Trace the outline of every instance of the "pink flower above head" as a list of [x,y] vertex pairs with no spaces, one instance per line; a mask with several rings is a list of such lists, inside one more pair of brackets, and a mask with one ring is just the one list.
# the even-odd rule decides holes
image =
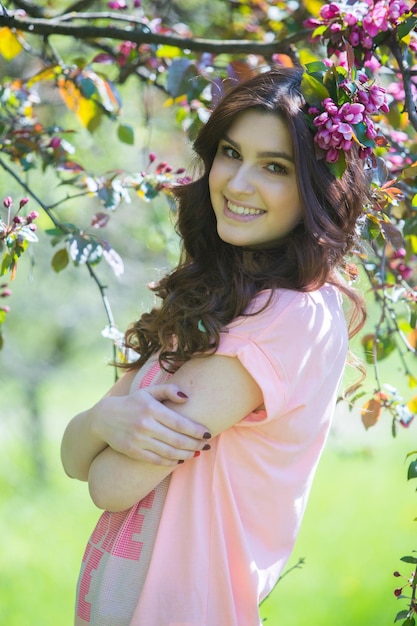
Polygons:
[[381,111],[385,113],[389,113],[389,108],[387,102],[387,94],[386,90],[382,87],[377,85],[372,85],[369,89],[369,99],[371,104],[375,107],[376,111]]
[[338,161],[340,155],[340,151],[332,148],[327,151],[326,154],[325,160],[329,163],[334,163]]
[[361,40],[360,35],[358,31],[351,31],[348,38],[349,42],[353,47],[357,47],[360,43]]
[[374,55],[370,55],[370,58],[366,59],[364,63],[364,66],[369,69],[372,73],[376,72],[381,66],[381,64],[378,60]]
[[351,124],[357,124],[363,121],[363,115],[365,108],[364,104],[358,103],[349,104],[351,103],[344,103],[338,112],[344,122]]
[[327,98],[321,102],[327,112],[333,115],[334,115],[338,113],[338,108],[331,98]]
[[363,33],[362,36],[361,40],[361,44],[364,49],[371,50],[373,47],[374,43],[373,36]]
[[329,3],[320,8],[319,16],[325,20],[331,20],[340,15],[340,11],[339,6],[335,3]]
[[401,0],[393,0],[395,1],[390,0],[388,10],[388,14],[389,18],[392,23],[396,23],[399,18],[406,13],[410,12],[410,8],[408,7],[407,3]]

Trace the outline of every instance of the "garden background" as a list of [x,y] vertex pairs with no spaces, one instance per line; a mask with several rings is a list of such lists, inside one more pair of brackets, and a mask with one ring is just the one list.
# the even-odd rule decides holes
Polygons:
[[[64,428],[73,415],[96,401],[112,384],[115,374],[109,363],[113,356],[113,342],[101,334],[110,325],[98,290],[91,279],[87,265],[78,261],[54,272],[50,267],[58,246],[50,246],[51,237],[45,232],[54,225],[26,189],[35,189],[44,206],[52,206],[63,189],[53,161],[43,167],[25,169],[15,154],[10,163],[16,179],[4,167],[0,182],[0,198],[12,197],[16,208],[22,195],[29,196],[28,208],[41,214],[36,218],[38,242],[31,243],[20,259],[8,303],[11,309],[4,327],[4,345],[0,353],[0,525],[2,544],[0,552],[0,623],[11,626],[71,626],[75,585],[85,543],[100,513],[89,500],[86,485],[66,478],[60,465],[59,447]],[[396,427],[396,437],[391,436],[393,423],[398,427],[399,414],[384,410],[371,430],[364,429],[360,404],[381,391],[374,377],[374,366],[370,364],[363,399],[351,406],[345,401],[340,402],[288,571],[261,609],[268,626],[331,626],[384,626],[393,623],[397,612],[407,608],[407,601],[393,595],[402,582],[392,574],[397,570],[410,578],[412,566],[399,560],[416,548],[415,481],[407,482],[408,454],[416,449],[416,420],[409,419],[408,428]],[[39,80],[36,115],[49,137],[65,137],[74,147],[76,160],[95,173],[118,170],[154,172],[162,160],[175,170],[191,165],[190,139],[180,124],[195,122],[197,109],[180,114],[163,90],[150,88],[149,78],[145,81],[127,81],[122,85],[123,109],[112,115],[102,114],[94,129],[86,130],[82,114],[77,117],[67,101]],[[120,330],[152,304],[154,298],[146,285],[172,266],[178,253],[169,198],[163,193],[145,193],[142,187],[130,203],[122,200],[106,225],[106,237],[113,249],[123,253],[124,273],[114,273],[115,263],[92,265],[109,297],[114,320]],[[215,14],[231,3],[240,16],[240,40],[251,32],[242,26],[252,13],[258,15],[273,8],[284,12],[293,3],[316,17],[323,2],[288,3],[272,2],[227,2],[199,3],[203,23],[200,30],[221,32]],[[390,407],[403,406],[416,395],[409,385],[417,371],[412,354],[405,374],[403,352],[392,348],[377,361],[379,380],[392,386],[401,400]],[[98,195],[83,193],[58,208],[62,223],[74,223],[87,230],[94,213],[103,210]],[[0,29],[0,77],[2,84],[34,74],[42,64],[24,53],[7,58]],[[353,343],[353,351],[364,360],[363,335],[373,335],[382,310],[369,288],[369,266],[360,269],[357,286],[368,294],[369,318],[366,329]],[[82,40],[62,39],[59,52],[72,64],[87,53]],[[393,269],[387,280],[391,288],[405,287]],[[155,2],[156,10],[178,9],[179,2]],[[108,10],[108,2],[83,3],[92,10]],[[40,3],[36,5],[49,12],[67,3]],[[0,159],[9,154],[3,125]],[[5,3],[7,9],[28,8],[25,2]],[[197,5],[190,0],[182,4],[191,16]],[[397,227],[404,215],[386,212]],[[74,135],[60,134],[55,124],[62,128],[76,128]],[[413,268],[414,252],[408,246],[406,262]],[[384,255],[392,254],[391,242],[385,240]],[[375,267],[390,258],[376,255]],[[379,212],[374,225],[383,221]],[[284,36],[276,26],[277,39]]]

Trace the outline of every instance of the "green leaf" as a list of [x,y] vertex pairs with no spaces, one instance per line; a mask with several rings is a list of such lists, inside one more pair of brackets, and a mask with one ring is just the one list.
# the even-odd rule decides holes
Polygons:
[[403,23],[399,25],[397,31],[399,41],[400,40],[408,34],[414,27],[417,23],[417,17],[411,16],[410,17],[406,19]]
[[324,62],[320,61],[315,61],[313,62],[307,63],[305,66],[307,71],[309,75],[316,74],[324,74],[327,70],[328,68]]
[[3,257],[2,263],[0,269],[0,275],[2,275],[6,274],[6,272],[10,270],[13,264],[13,257],[8,253],[6,253]]
[[53,268],[57,273],[61,271],[66,268],[69,262],[69,257],[67,249],[63,247],[63,249],[58,250],[55,254],[52,259],[51,264]]
[[80,81],[79,80],[78,85],[82,93],[86,98],[90,99],[93,95],[97,94],[97,90],[96,86],[92,80],[90,78],[82,77]]
[[334,163],[327,163],[327,165],[332,174],[337,178],[341,178],[346,168],[346,164],[345,153],[341,152],[339,157],[337,161]]
[[396,622],[403,619],[407,618],[408,614],[408,610],[403,610],[398,613],[397,614],[395,619],[394,622]]
[[316,78],[305,72],[304,72],[301,83],[301,90],[307,102],[310,106],[320,106],[321,102],[327,98],[331,96],[325,86],[318,80]]
[[119,140],[126,144],[131,145],[135,144],[134,143],[134,131],[133,127],[127,124],[119,124],[117,132]]
[[353,125],[352,128],[354,129],[355,135],[359,142],[363,145],[369,147],[373,147],[374,145],[374,140],[368,138],[365,133],[366,133],[367,128],[365,123],[361,122],[360,123]]
[[388,357],[396,348],[396,344],[393,338],[388,334],[385,335],[379,334],[375,344],[375,334],[368,334],[363,337],[361,341],[365,354],[365,359],[368,364],[374,365],[374,355],[376,356],[376,360],[379,361]]
[[402,626],[415,626],[415,621],[414,617],[410,617],[404,621]]
[[417,478],[417,460],[410,463],[408,470],[407,477],[408,480],[415,478]]
[[400,560],[407,563],[413,564],[417,564],[417,558],[415,557],[409,556],[405,556],[400,559]]
[[69,253],[71,258],[76,266],[86,263],[97,264],[101,259],[103,255],[103,247],[96,241],[79,235],[75,235],[69,239]]
[[190,68],[191,62],[189,59],[181,58],[173,61],[168,69],[167,78],[167,90],[171,97],[175,98],[186,93],[188,88],[186,81],[186,77]]

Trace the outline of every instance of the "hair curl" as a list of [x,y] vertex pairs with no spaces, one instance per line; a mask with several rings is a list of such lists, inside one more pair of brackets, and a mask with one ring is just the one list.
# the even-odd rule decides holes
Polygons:
[[[298,68],[278,68],[257,75],[233,88],[224,96],[200,131],[193,147],[202,164],[202,176],[191,183],[173,188],[178,204],[177,229],[183,244],[182,256],[179,265],[159,282],[154,290],[161,299],[161,306],[142,315],[126,332],[126,346],[139,354],[138,360],[125,366],[133,369],[142,366],[152,354],[158,352],[161,365],[171,372],[194,355],[214,352],[218,346],[221,329],[246,310],[252,298],[262,290],[280,288],[305,291],[319,289],[326,281],[335,284],[353,302],[353,312],[350,321],[350,336],[357,332],[364,322],[364,308],[361,297],[340,278],[337,271],[354,242],[357,220],[367,199],[369,183],[361,160],[353,155],[347,155],[347,166],[342,178],[334,178],[323,159],[317,158],[313,135],[305,118],[306,103],[300,89],[302,70]],[[257,251],[224,243],[217,234],[216,221],[209,194],[208,176],[219,144],[238,115],[252,109],[279,115],[288,127],[293,143],[297,182],[304,211],[303,221],[273,248]]]

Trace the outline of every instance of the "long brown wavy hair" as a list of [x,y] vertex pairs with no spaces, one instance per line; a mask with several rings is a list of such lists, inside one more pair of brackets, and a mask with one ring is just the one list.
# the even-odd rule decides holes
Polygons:
[[[177,229],[182,241],[182,255],[178,266],[158,283],[154,290],[161,299],[161,305],[142,315],[126,332],[125,345],[139,354],[137,360],[124,366],[128,368],[140,368],[152,354],[158,352],[161,365],[170,372],[194,355],[214,352],[219,344],[220,331],[236,317],[243,314],[251,301],[261,290],[281,288],[303,291],[317,290],[326,282],[334,284],[347,296],[353,305],[350,320],[351,337],[363,324],[365,315],[362,298],[339,277],[338,269],[354,243],[357,220],[367,199],[369,185],[362,161],[354,155],[347,155],[347,167],[341,179],[333,177],[323,159],[317,158],[313,136],[306,119],[306,104],[300,89],[302,70],[298,68],[277,68],[257,75],[227,92],[199,133],[193,147],[203,168],[198,180],[172,188],[178,203]],[[272,248],[265,250],[253,250],[224,243],[217,234],[216,221],[209,194],[208,176],[219,144],[239,114],[252,109],[279,115],[288,127],[293,143],[297,182],[304,211],[303,219],[288,235]]]

